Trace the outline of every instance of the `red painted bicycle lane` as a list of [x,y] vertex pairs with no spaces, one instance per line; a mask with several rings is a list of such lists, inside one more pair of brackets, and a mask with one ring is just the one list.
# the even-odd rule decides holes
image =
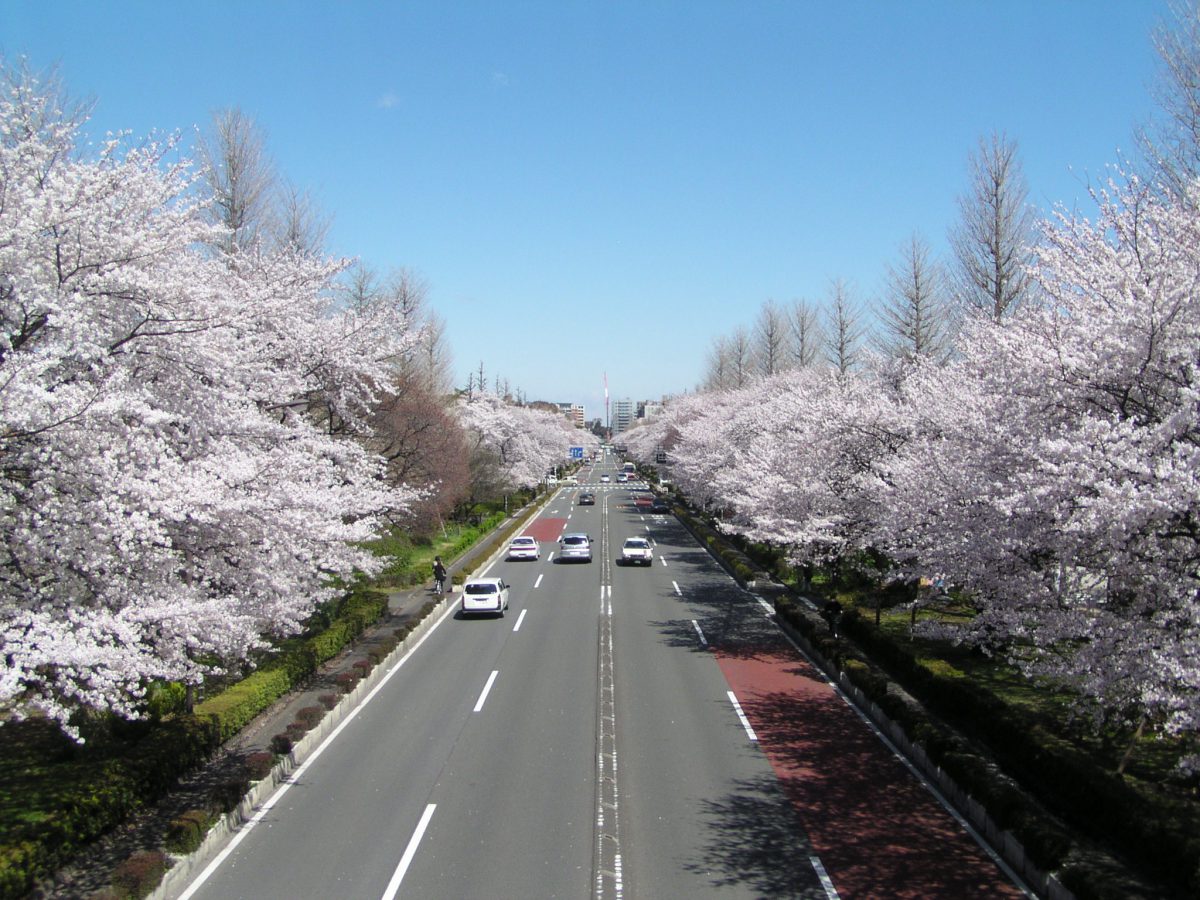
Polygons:
[[541,517],[529,523],[521,534],[533,537],[540,542],[557,542],[562,534],[567,519],[558,517]]
[[720,666],[749,719],[785,793],[797,809],[812,844],[841,898],[1002,898],[1024,896],[952,816],[845,703],[816,669],[788,652],[731,652],[715,649]]

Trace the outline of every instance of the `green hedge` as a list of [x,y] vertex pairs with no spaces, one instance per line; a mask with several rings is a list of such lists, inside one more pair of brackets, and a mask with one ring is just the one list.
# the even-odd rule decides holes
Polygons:
[[[1200,845],[1193,837],[1200,833],[1200,816],[1194,806],[1162,797],[1148,796],[1119,775],[1102,767],[1087,753],[1048,731],[1036,715],[1004,702],[984,686],[961,676],[950,665],[936,666],[915,657],[911,651],[861,617],[849,613],[842,629],[906,688],[937,713],[965,733],[985,743],[1000,766],[1073,827],[1099,841],[1113,841],[1147,871],[1155,872],[1185,892],[1200,891],[1200,881],[1195,881],[1200,865]],[[1006,828],[1011,823],[997,815]]]
[[178,716],[152,726],[119,757],[96,762],[85,760],[65,764],[61,777],[65,780],[54,811],[9,836],[0,850],[0,899],[23,897],[37,880],[51,874],[83,846],[125,821],[134,811],[152,803],[174,787],[181,775],[202,765],[218,747],[296,685],[312,675],[320,664],[333,656],[382,615],[388,605],[386,596],[358,590],[343,600],[329,629],[317,635],[291,644],[258,671],[197,706],[193,715]]
[[[918,658],[852,609],[843,616],[842,629],[866,654],[858,657],[849,642],[829,640],[823,621],[786,596],[776,601],[777,612],[824,652],[836,643],[839,669],[967,793],[984,806],[1000,828],[1011,831],[1037,866],[1058,876],[1082,900],[1106,900],[1110,897],[1147,896],[1137,876],[1082,846],[1056,817],[1060,816],[1082,834],[1117,843],[1145,871],[1172,885],[1183,896],[1194,896],[1200,851],[1200,823],[1193,808],[1147,797],[1119,777],[1099,767],[1087,754],[1046,731],[1034,715],[1007,704],[948,663]],[[920,703],[912,703],[887,687],[893,678]],[[953,725],[967,740],[947,730],[926,709]],[[977,740],[989,749],[984,757],[969,740]]]

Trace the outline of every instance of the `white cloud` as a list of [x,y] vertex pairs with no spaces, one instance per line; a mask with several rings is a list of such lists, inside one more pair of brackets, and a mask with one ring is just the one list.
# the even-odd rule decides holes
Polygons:
[[379,97],[376,103],[378,108],[387,109],[393,108],[399,104],[401,98],[393,92],[389,91]]

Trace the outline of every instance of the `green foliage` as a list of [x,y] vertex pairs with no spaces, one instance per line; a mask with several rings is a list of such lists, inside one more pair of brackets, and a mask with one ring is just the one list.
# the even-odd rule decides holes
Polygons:
[[198,849],[213,822],[213,817],[207,810],[193,809],[185,812],[168,824],[164,844],[168,851],[181,855],[191,853]]
[[[81,847],[122,822],[135,810],[155,801],[176,784],[180,776],[204,763],[217,747],[291,689],[305,681],[387,611],[387,595],[384,585],[369,586],[359,581],[337,601],[321,605],[310,620],[307,634],[281,643],[252,674],[198,704],[193,715],[182,713],[187,688],[177,683],[156,683],[148,687],[147,712],[153,722],[127,724],[112,717],[95,717],[85,724],[96,737],[82,748],[65,737],[51,721],[5,722],[0,754],[0,900],[24,896],[39,879],[54,871]],[[455,557],[507,518],[505,511],[492,509],[477,525],[454,527],[441,542],[416,543],[398,534],[373,549],[396,557],[393,569],[413,568],[413,584],[426,578],[434,554]],[[212,810],[224,813],[236,808],[250,787],[247,775],[216,785],[211,792]],[[125,868],[138,887],[112,889],[115,896],[145,896],[134,892],[155,879],[153,858],[139,859]],[[402,625],[377,644],[384,654],[390,653],[412,628]],[[272,739],[272,752],[290,753],[293,737],[284,733]],[[438,605],[430,602],[421,612],[421,619]]]
[[185,685],[179,682],[154,682],[147,687],[146,708],[146,713],[152,721],[158,722],[170,715],[184,712],[185,708],[187,693]]
[[167,868],[167,859],[161,851],[151,850],[136,852],[119,865],[113,873],[112,882],[113,887],[120,895],[138,900],[149,896],[162,880]]

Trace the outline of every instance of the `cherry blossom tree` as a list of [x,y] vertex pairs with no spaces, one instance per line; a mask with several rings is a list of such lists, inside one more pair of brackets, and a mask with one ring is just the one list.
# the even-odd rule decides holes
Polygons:
[[560,414],[513,405],[495,393],[475,391],[468,397],[464,394],[457,406],[459,420],[468,433],[475,451],[484,453],[499,466],[502,490],[533,486],[544,480],[549,468],[569,460],[569,446],[577,445],[585,437]]
[[[107,142],[92,161],[77,158],[76,124],[57,113],[57,98],[25,78],[0,99],[0,463],[0,644],[0,705],[14,717],[38,709],[68,726],[73,711],[86,706],[135,717],[150,679],[198,682],[213,668],[244,660],[271,637],[296,631],[318,602],[333,596],[333,581],[378,565],[357,543],[373,535],[382,513],[406,509],[413,492],[384,486],[381,460],[356,441],[333,436],[332,420],[344,434],[365,434],[378,386],[413,339],[404,317],[386,306],[339,312],[330,283],[343,264],[294,253],[214,255],[205,248],[226,243],[196,198],[194,169],[175,157],[173,144]],[[314,422],[309,413],[317,400],[328,421]]]
[[1019,312],[1007,323],[975,323],[960,344],[961,361],[943,371],[928,367],[912,381],[920,433],[881,475],[881,530],[892,551],[927,570],[942,570],[976,596],[980,611],[965,636],[987,646],[1004,649],[1031,673],[1064,681],[1093,701],[1097,712],[1173,731],[1194,731],[1200,723],[1200,608],[1197,603],[1200,526],[1198,379],[1200,220],[1193,212],[1200,187],[1193,185],[1188,198],[1167,199],[1131,178],[1096,196],[1102,212],[1096,224],[1064,215],[1046,231],[1033,275],[1050,302]]

